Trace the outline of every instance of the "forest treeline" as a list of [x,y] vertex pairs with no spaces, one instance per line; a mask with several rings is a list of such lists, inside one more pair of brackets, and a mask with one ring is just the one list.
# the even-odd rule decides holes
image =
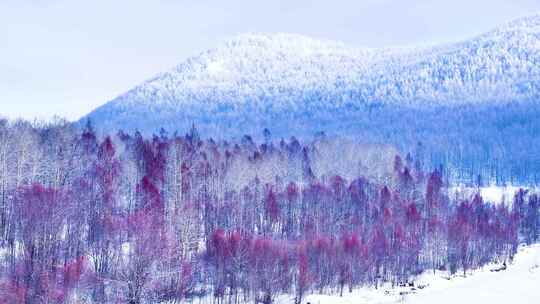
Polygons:
[[[99,131],[106,133],[116,129],[128,130],[132,133],[139,129],[147,137],[163,128],[171,133],[178,129],[185,133],[194,121],[203,138],[213,137],[222,139],[241,138],[245,133],[258,132],[252,136],[261,140],[260,131],[268,128],[276,138],[288,138],[292,135],[306,142],[311,141],[317,132],[323,131],[329,136],[348,137],[357,141],[393,145],[406,155],[408,151],[428,169],[438,168],[441,164],[448,169],[444,173],[454,182],[474,185],[479,181],[485,184],[507,185],[540,185],[540,179],[540,139],[540,107],[538,98],[528,101],[495,101],[484,104],[463,104],[459,102],[446,105],[435,105],[427,103],[422,106],[411,106],[407,104],[384,104],[367,101],[346,103],[335,106],[333,95],[305,94],[306,99],[301,108],[292,109],[288,106],[275,108],[282,100],[266,100],[271,106],[261,109],[258,104],[224,107],[218,101],[221,97],[180,107],[162,108],[149,105],[130,105],[127,110],[121,107],[115,111],[103,113],[99,109]],[[354,100],[361,101],[361,96],[350,97]],[[78,122],[83,126],[86,120]]]
[[517,191],[511,205],[486,203],[479,194],[469,197],[455,196],[448,192],[443,168],[425,172],[421,160],[412,155],[401,156],[393,147],[363,145],[321,136],[305,144],[294,138],[275,140],[266,129],[261,143],[247,136],[236,142],[202,139],[194,126],[187,135],[161,133],[150,137],[122,132],[99,137],[89,123],[83,130],[63,122],[38,126],[23,122],[0,121],[0,303],[180,303],[199,298],[210,299],[218,303],[271,303],[280,294],[291,294],[299,304],[310,292],[346,292],[361,286],[400,285],[413,283],[416,275],[426,271],[446,270],[450,273],[464,273],[494,261],[510,263],[520,243],[535,243],[539,236],[539,202],[537,194],[524,190]]

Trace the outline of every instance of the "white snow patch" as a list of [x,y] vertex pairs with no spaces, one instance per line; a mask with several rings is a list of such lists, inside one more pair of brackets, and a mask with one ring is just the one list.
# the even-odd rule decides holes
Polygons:
[[122,256],[125,258],[130,256],[132,252],[132,244],[129,242],[125,242],[121,244],[121,248]]
[[[433,303],[443,304],[448,303],[488,303],[492,304],[503,303],[540,303],[540,244],[528,246],[524,246],[520,248],[512,264],[508,265],[507,269],[502,271],[493,271],[502,267],[498,264],[493,264],[472,272],[465,277],[461,274],[450,277],[447,272],[427,272],[415,280],[415,287],[406,287],[392,288],[386,285],[378,289],[370,288],[355,289],[352,293],[344,292],[343,297],[336,295],[313,294],[306,297],[303,303],[320,304],[363,304],[408,303],[412,304]],[[290,296],[281,296],[276,300],[276,304],[294,303],[294,298]]]
[[489,303],[493,304],[498,303],[540,303],[540,244],[520,248],[514,263],[510,265],[505,271],[493,272],[490,267],[486,267],[467,277],[456,277],[450,280],[447,280],[440,277],[435,279],[430,282],[429,287],[415,294],[408,295],[405,303],[413,303],[417,304],[426,303]]
[[476,193],[480,193],[484,201],[496,204],[502,204],[511,205],[513,201],[515,194],[521,189],[528,190],[534,192],[536,192],[540,189],[523,186],[517,186],[511,185],[503,186],[489,185],[491,186],[479,187],[481,188],[474,187],[470,187],[460,186],[452,187],[448,189],[448,194],[452,197],[456,197],[460,199],[471,199]]
[[486,201],[496,203],[512,203],[515,193],[522,187],[512,186],[501,187],[495,186],[484,187],[480,188],[480,193],[485,202]]
[[218,75],[223,73],[226,72],[226,69],[223,61],[213,61],[215,62],[210,62],[207,67],[207,70],[210,75]]

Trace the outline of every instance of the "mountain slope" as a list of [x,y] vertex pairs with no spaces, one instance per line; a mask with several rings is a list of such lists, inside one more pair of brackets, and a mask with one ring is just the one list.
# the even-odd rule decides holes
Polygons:
[[[176,110],[192,112],[194,118],[229,109],[237,111],[245,107],[252,109],[276,111],[303,111],[306,106],[321,109],[379,103],[393,103],[411,105],[471,103],[517,100],[528,100],[538,97],[540,78],[540,15],[517,20],[488,33],[464,42],[425,49],[351,49],[338,42],[320,41],[297,35],[284,34],[266,35],[242,35],[213,50],[208,51],[190,59],[174,68],[147,81],[103,106],[88,116],[99,123],[101,116],[121,115],[125,111],[142,107],[145,111],[158,112]],[[144,119],[137,126],[145,130]]]
[[501,176],[511,176],[523,182],[540,183],[540,153],[530,149],[540,144],[540,15],[520,19],[463,42],[427,48],[377,49],[354,49],[337,42],[316,40],[292,34],[256,35],[243,35],[190,59],[174,68],[147,81],[92,112],[80,121],[92,120],[99,131],[112,132],[119,129],[130,132],[136,129],[148,135],[162,128],[171,132],[187,132],[194,123],[204,137],[223,139],[238,138],[246,134],[259,135],[267,127],[275,138],[310,137],[321,130],[330,135],[347,136],[373,143],[391,144],[404,152],[416,152],[419,141],[423,143],[426,165],[457,167],[455,180],[476,181],[476,174],[484,172],[497,182],[501,182]]

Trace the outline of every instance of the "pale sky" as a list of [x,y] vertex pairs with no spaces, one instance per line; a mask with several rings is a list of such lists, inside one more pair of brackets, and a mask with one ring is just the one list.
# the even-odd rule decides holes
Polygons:
[[51,118],[54,114],[71,119],[76,119],[154,75],[170,68],[184,60],[241,33],[250,32],[286,32],[333,40],[340,40],[353,47],[407,46],[442,43],[462,40],[491,29],[507,21],[540,11],[540,0],[285,0],[264,1],[260,0],[146,0],[0,0],[0,116],[31,118]]

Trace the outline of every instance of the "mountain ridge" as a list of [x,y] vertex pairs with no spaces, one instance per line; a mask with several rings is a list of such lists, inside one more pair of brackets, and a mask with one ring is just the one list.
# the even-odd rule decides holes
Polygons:
[[[218,47],[205,51],[146,81],[85,116],[83,120],[89,118],[108,129],[125,127],[146,130],[148,117],[127,112],[132,111],[155,115],[167,114],[169,121],[178,113],[178,118],[201,124],[222,113],[249,114],[254,111],[265,116],[276,113],[356,109],[374,105],[392,105],[417,107],[525,101],[536,100],[540,94],[540,15],[536,14],[510,22],[493,30],[461,42],[418,48],[350,48],[343,43],[330,40],[320,40],[294,34],[242,34]],[[185,129],[184,123],[179,123],[176,129]],[[171,127],[175,129],[174,123],[167,122]],[[160,117],[153,117],[157,124]]]

